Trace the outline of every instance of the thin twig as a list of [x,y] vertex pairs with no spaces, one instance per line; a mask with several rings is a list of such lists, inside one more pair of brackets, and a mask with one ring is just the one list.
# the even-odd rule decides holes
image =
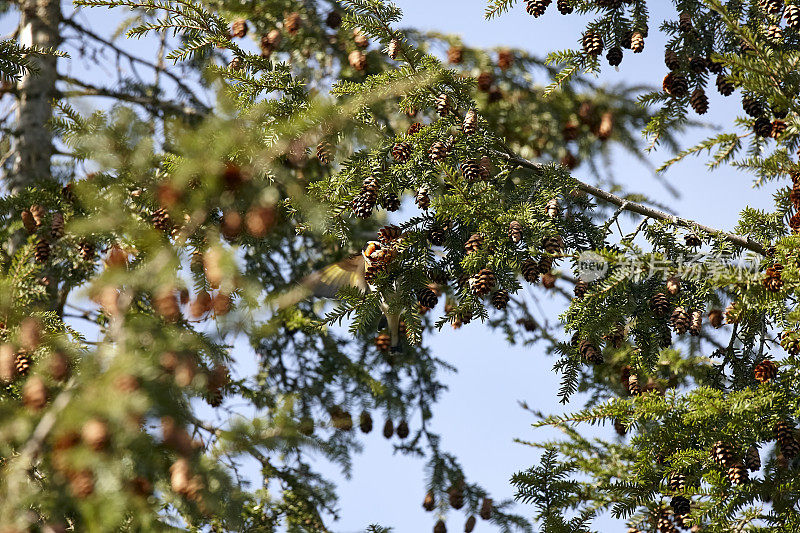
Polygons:
[[[700,224],[695,221],[675,216],[645,205],[630,201],[594,186],[573,178],[578,189],[626,210],[652,219],[671,222],[676,225],[692,229],[721,238],[735,245],[766,256],[766,249],[762,244],[752,239]],[[537,172],[541,172],[545,165],[532,162],[512,154],[495,151],[495,154],[506,159],[510,163]]]

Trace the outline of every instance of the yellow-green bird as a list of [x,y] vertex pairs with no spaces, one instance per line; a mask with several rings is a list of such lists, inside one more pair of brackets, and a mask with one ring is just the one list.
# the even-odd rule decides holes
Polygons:
[[[340,289],[347,285],[354,287],[366,293],[378,290],[376,286],[368,282],[366,275],[368,271],[374,272],[387,266],[396,253],[395,248],[376,241],[369,241],[363,251],[311,274],[302,280],[297,286],[277,297],[275,303],[277,309],[284,309],[310,297],[334,298]],[[400,351],[400,338],[399,334],[400,314],[389,310],[396,307],[395,302],[398,293],[394,290],[387,292],[385,290],[380,293],[379,305],[385,317],[391,340],[391,351],[396,352]]]

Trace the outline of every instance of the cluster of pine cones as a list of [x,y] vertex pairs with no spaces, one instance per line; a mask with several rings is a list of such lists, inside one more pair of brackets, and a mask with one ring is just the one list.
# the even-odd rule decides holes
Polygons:
[[[447,499],[450,507],[457,510],[461,509],[465,503],[465,484],[463,480],[459,480],[452,484],[447,491]],[[493,499],[486,497],[482,498],[478,514],[483,520],[491,520],[493,509]],[[422,506],[425,511],[432,512],[436,507],[436,499],[434,493],[428,492],[425,496]],[[475,516],[470,515],[465,522],[464,531],[467,533],[473,532],[477,522]],[[436,523],[433,529],[434,533],[446,533],[447,530],[444,522],[441,518]]]

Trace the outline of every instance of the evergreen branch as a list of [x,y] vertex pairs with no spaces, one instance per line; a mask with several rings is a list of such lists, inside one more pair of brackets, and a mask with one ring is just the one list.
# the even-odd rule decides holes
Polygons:
[[[762,255],[766,255],[766,248],[760,243],[748,238],[704,225],[691,220],[675,216],[642,204],[629,201],[614,194],[589,184],[573,178],[577,188],[597,198],[604,200],[625,210],[653,219],[672,223],[676,225],[696,230],[722,239],[742,248],[753,251]],[[532,162],[512,154],[495,151],[494,154],[505,159],[510,163],[540,173],[544,170],[542,164]]]

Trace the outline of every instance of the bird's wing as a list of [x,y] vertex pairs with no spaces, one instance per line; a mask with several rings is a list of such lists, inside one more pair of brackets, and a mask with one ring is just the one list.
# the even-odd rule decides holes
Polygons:
[[346,259],[330,265],[309,275],[293,288],[275,298],[274,303],[279,310],[292,306],[309,297],[333,298],[342,287],[349,285],[357,288],[364,292],[369,289],[364,277],[365,271],[365,259],[360,253]]

